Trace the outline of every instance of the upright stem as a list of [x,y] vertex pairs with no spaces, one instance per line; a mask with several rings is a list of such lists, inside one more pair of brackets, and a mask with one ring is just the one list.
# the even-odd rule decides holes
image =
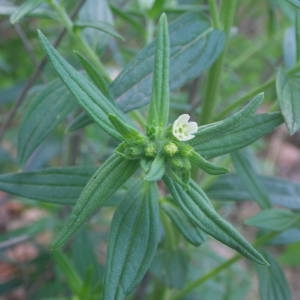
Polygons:
[[296,8],[295,25],[295,32],[296,46],[297,62],[300,62],[300,9],[298,8]]
[[109,80],[109,78],[106,72],[104,67],[99,59],[95,53],[86,42],[79,33],[74,31],[73,28],[73,23],[71,19],[70,19],[63,6],[62,6],[55,0],[50,0],[50,4],[60,17],[62,23],[63,23],[71,37],[74,42],[77,43],[78,47],[91,59],[92,63],[96,66],[98,70],[102,75],[105,79]]
[[[205,124],[211,121],[214,110],[216,105],[218,101],[220,82],[221,82],[222,72],[225,54],[227,49],[230,31],[233,23],[237,0],[231,0],[225,1],[222,2],[220,13],[220,18],[222,22],[224,31],[226,35],[226,40],[223,52],[214,64],[210,70],[208,74],[207,84],[206,88],[206,92],[204,96],[203,106],[200,120],[201,124]],[[217,11],[216,8],[216,3],[210,2],[211,15],[213,16],[213,23],[220,19],[215,16]]]
[[212,21],[212,24],[214,28],[221,29],[222,27],[222,26],[218,9],[218,6],[216,0],[209,0],[209,9]]

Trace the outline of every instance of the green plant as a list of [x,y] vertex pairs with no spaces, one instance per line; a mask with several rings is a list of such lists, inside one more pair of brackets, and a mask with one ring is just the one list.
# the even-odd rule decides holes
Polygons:
[[[57,265],[65,275],[75,299],[124,299],[128,296],[155,299],[183,299],[205,282],[231,266],[243,256],[254,262],[260,283],[261,299],[287,299],[291,297],[285,278],[279,266],[269,253],[261,254],[254,246],[261,247],[283,232],[299,226],[299,214],[292,211],[272,208],[273,194],[282,195],[293,187],[299,196],[299,186],[279,179],[259,177],[248,152],[242,149],[268,134],[285,121],[292,135],[299,127],[299,105],[297,101],[299,63],[294,62],[288,70],[280,69],[276,81],[277,97],[280,111],[255,114],[264,99],[264,90],[276,83],[273,77],[237,100],[221,107],[221,84],[226,75],[223,70],[230,43],[230,34],[236,12],[237,0],[221,1],[220,8],[217,1],[207,1],[213,28],[200,13],[184,12],[168,26],[167,17],[162,11],[185,11],[189,8],[166,1],[154,1],[147,5],[141,0],[134,13],[146,16],[147,31],[143,35],[147,42],[151,37],[155,21],[160,15],[156,39],[136,55],[113,82],[104,65],[81,33],[84,28],[89,27],[102,31],[116,38],[122,38],[112,26],[105,23],[72,21],[61,2],[50,0],[46,3],[56,13],[55,17],[64,25],[73,44],[83,72],[73,67],[51,44],[42,32],[38,31],[39,39],[58,77],[38,89],[22,122],[18,137],[18,158],[21,165],[25,164],[39,145],[68,115],[74,114],[67,131],[83,130],[89,124],[97,125],[100,139],[96,143],[105,158],[98,168],[81,166],[48,168],[40,170],[5,174],[0,175],[0,189],[16,195],[44,202],[73,205],[71,212],[61,229],[56,231],[52,247]],[[112,205],[116,208],[110,226],[104,275],[99,275],[103,282],[95,282],[78,274],[72,261],[58,249],[66,244],[98,210]],[[238,254],[182,287],[180,279],[172,278],[171,273],[183,270],[191,262],[185,262],[191,245],[203,245],[208,235],[236,250]],[[229,222],[219,214],[208,197],[215,199],[243,200],[249,198],[254,199],[262,210],[259,214],[247,220],[246,224],[262,228],[252,246]],[[190,115],[178,107],[191,107],[186,96],[181,104],[169,93],[196,79],[207,70],[201,107],[192,116],[201,123],[189,122]],[[15,23],[43,2],[27,0],[11,15],[10,22]],[[136,289],[149,270],[158,278],[163,277],[158,270],[157,261],[171,279],[161,283],[154,279],[145,283],[149,290]],[[110,6],[113,12],[135,27],[136,22],[129,13],[125,14],[115,6]],[[221,175],[229,172],[230,161],[238,174]],[[82,247],[76,240],[69,247]],[[70,142],[70,157],[72,157],[74,144]],[[289,209],[300,209],[296,202]],[[192,3],[189,9],[202,8]],[[94,277],[96,273],[89,275],[86,270],[85,276]],[[280,281],[280,288],[276,287],[276,280]],[[230,153],[230,160],[223,156]],[[209,160],[219,157],[215,163]],[[80,259],[85,260],[86,256],[79,255]],[[83,236],[90,234],[83,230]],[[199,297],[196,292],[192,299]],[[297,7],[298,1],[292,1]],[[273,9],[270,2],[267,7]]]

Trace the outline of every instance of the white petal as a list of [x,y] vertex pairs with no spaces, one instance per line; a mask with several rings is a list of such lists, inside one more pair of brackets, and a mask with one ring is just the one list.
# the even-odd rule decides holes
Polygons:
[[196,133],[198,130],[198,124],[195,122],[189,122],[188,125],[189,129],[189,133],[192,134]]
[[181,115],[177,118],[175,122],[177,122],[181,124],[188,123],[189,118],[190,120],[190,115],[188,114],[183,114]]

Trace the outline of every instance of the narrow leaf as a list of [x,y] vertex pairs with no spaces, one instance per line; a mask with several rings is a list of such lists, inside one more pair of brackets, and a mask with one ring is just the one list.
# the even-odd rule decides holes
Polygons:
[[168,201],[164,201],[161,205],[161,206],[164,211],[172,221],[174,225],[175,225],[177,229],[183,236],[187,241],[195,246],[198,246],[202,244],[205,240],[205,235],[204,233],[195,222],[193,222],[188,218],[186,216],[176,205]]
[[23,164],[30,156],[33,152],[65,117],[77,105],[73,98],[74,98],[62,84],[60,81],[54,81],[42,88],[42,89],[34,98],[27,111],[21,124],[18,136],[18,153],[19,161]]
[[109,84],[107,80],[102,75],[87,59],[86,57],[77,51],[75,51],[75,53],[78,57],[80,61],[81,64],[85,70],[92,81],[95,85],[104,95],[106,97],[110,99],[111,98],[108,86]]
[[0,190],[19,196],[31,199],[53,203],[71,205],[75,204],[76,201],[83,188],[95,171],[95,168],[69,167],[64,167],[62,168],[50,168],[32,172],[28,172],[5,174],[0,175]]
[[210,162],[203,157],[198,153],[194,151],[191,153],[190,160],[192,164],[192,165],[196,166],[202,169],[209,174],[215,175],[219,175],[224,174],[229,172],[226,168],[220,167]]
[[[282,206],[287,208],[294,209],[300,209],[300,185],[281,178],[274,177],[262,176],[258,175],[258,179],[264,187],[269,196],[270,201],[274,204]],[[253,200],[251,195],[249,193],[244,187],[241,181],[240,177],[234,174],[220,176],[206,191],[210,198],[218,200],[239,201],[249,200]]]
[[67,130],[69,132],[71,132],[79,129],[94,123],[94,121],[85,111],[77,115],[72,122],[68,125]]
[[16,9],[10,17],[10,23],[13,24],[17,23],[19,20],[32,11],[40,5],[43,1],[44,0],[27,0],[20,6]]
[[299,100],[300,86],[300,73],[289,75],[282,69],[280,69],[277,74],[276,85],[277,95],[282,114],[284,118],[286,124],[291,135],[295,133],[300,127],[300,104]]
[[[225,37],[223,32],[211,28],[209,23],[196,13],[187,13],[178,18],[169,26],[170,44],[170,89],[173,90],[179,88],[189,81],[196,78],[204,71],[210,67],[223,50]],[[149,102],[151,96],[152,76],[154,62],[155,40],[150,45],[143,49],[125,68],[111,85],[111,92],[123,111],[129,111],[145,105]]]
[[114,115],[109,114],[109,119],[112,124],[118,132],[122,135],[124,139],[129,140],[133,139],[134,140],[143,138],[142,137],[142,135],[134,128],[124,123]]
[[156,251],[159,238],[159,221],[158,198],[157,191],[155,183],[147,183],[141,186],[141,183],[136,183],[123,200],[115,213],[111,226],[109,241],[104,290],[104,300],[116,299],[121,300],[125,298],[139,282],[143,277],[150,266]]
[[166,176],[165,178],[165,182],[173,197],[176,202],[181,208],[187,217],[197,224],[203,231],[230,247],[234,249],[244,256],[260,264],[267,264],[266,260],[263,257],[249,242],[245,240],[235,228],[231,224],[226,221],[216,212],[212,206],[208,204],[209,200],[200,187],[192,181],[190,181],[189,188],[186,192],[180,185]]
[[165,14],[162,14],[159,21],[158,33],[155,45],[154,71],[152,85],[152,94],[149,111],[148,122],[148,126],[152,127],[164,127],[168,124],[169,108],[169,39],[167,22],[167,18]]
[[163,176],[165,172],[165,161],[162,155],[157,155],[151,164],[150,168],[146,175],[144,179],[147,181],[155,181],[160,180]]
[[100,31],[104,32],[116,38],[124,41],[124,38],[119,34],[116,31],[111,24],[105,22],[99,21],[87,22],[79,21],[74,24],[75,29],[78,28],[91,28],[96,29]]
[[269,114],[253,115],[262,101],[264,95],[262,92],[255,97],[244,107],[239,111],[224,120],[199,127],[196,137],[189,142],[194,148],[198,152],[207,158],[211,158],[217,156],[229,153],[244,147],[252,143],[259,138],[266,134],[271,132],[275,127],[282,123],[282,119],[281,115],[277,113],[273,114]]
[[245,189],[247,189],[252,196],[255,201],[259,204],[261,208],[265,209],[271,207],[270,201],[268,195],[263,186],[249,160],[245,153],[238,151],[240,152],[235,152],[231,154],[232,161],[238,174],[240,177],[243,185]]
[[39,30],[39,37],[45,50],[47,53],[54,68],[65,84],[78,101],[80,105],[84,108],[97,123],[101,127],[112,136],[120,140],[121,138],[119,134],[112,128],[108,118],[108,114],[114,114],[116,115],[125,122],[126,118],[118,108],[110,101],[85,77],[71,66],[52,46],[44,35]]
[[286,210],[273,208],[274,209],[269,209],[262,211],[244,222],[248,225],[255,226],[260,228],[267,229],[275,231],[281,231],[295,227],[300,227],[300,214],[294,213],[290,211]]
[[61,231],[57,235],[53,244],[53,248],[61,247],[80,227],[86,220],[102,206],[131,175],[136,171],[138,164],[136,161],[129,161],[125,160],[117,154],[113,154],[108,160],[106,160],[94,174],[82,191],[70,215]]
[[259,282],[259,292],[261,300],[291,300],[292,298],[288,283],[286,279],[283,271],[274,258],[269,254],[265,253],[266,258],[270,263],[270,267],[266,268],[261,266],[256,266]]

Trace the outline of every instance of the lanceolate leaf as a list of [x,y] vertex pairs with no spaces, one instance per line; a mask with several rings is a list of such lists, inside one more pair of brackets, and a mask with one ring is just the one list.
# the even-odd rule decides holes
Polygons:
[[281,268],[278,264],[276,260],[269,254],[265,253],[266,258],[270,262],[270,266],[267,268],[260,266],[255,267],[257,271],[259,282],[259,291],[261,300],[290,300],[292,299],[290,290],[286,279],[284,273]]
[[179,207],[172,203],[168,201],[164,201],[161,205],[161,206],[164,211],[172,221],[178,230],[183,236],[186,240],[195,246],[198,246],[202,244],[205,240],[205,235],[204,233],[195,222],[193,222],[188,218],[186,216],[180,209]]
[[84,76],[76,70],[56,51],[43,34],[39,31],[39,36],[44,48],[47,53],[54,68],[65,84],[73,94],[79,103],[102,128],[115,138],[121,140],[120,135],[112,127],[108,119],[108,114],[113,114],[117,116],[125,122],[126,118],[118,108],[110,101]]
[[200,126],[196,137],[190,141],[190,143],[196,151],[207,158],[211,158],[232,152],[244,147],[252,143],[261,137],[271,132],[284,121],[280,113],[276,113],[252,115],[262,99],[262,95],[259,95],[240,111],[229,117],[224,120],[203,126]]
[[136,170],[138,166],[138,162],[125,160],[117,154],[113,154],[110,158],[106,160],[94,174],[82,191],[79,198],[74,207],[69,217],[61,231],[57,235],[53,244],[53,248],[61,247],[82,224],[113,195],[116,191]]
[[168,122],[169,110],[169,39],[167,22],[167,18],[164,13],[160,18],[157,37],[155,45],[155,56],[154,71],[152,83],[152,95],[149,110],[148,122],[148,126],[158,127],[162,127],[166,126]]
[[187,217],[194,222],[205,232],[223,243],[236,250],[246,257],[260,264],[267,264],[266,260],[263,257],[249,242],[245,240],[235,228],[231,224],[226,221],[216,212],[212,206],[208,204],[209,200],[200,187],[194,182],[190,180],[189,189],[186,191],[183,190],[182,186],[166,176],[165,178],[165,182],[173,197],[176,202],[181,208]]
[[264,187],[258,177],[249,159],[244,152],[238,151],[231,154],[231,158],[240,178],[245,189],[247,189],[252,196],[255,201],[259,204],[261,208],[265,209],[271,207],[269,198],[267,193]]
[[43,1],[44,0],[27,0],[20,6],[17,9],[10,17],[10,22],[13,24],[17,23],[20,19],[32,11],[40,5]]
[[107,81],[97,69],[87,60],[85,56],[78,52],[75,52],[79,59],[81,64],[94,84],[95,84],[104,95],[106,97],[110,99],[111,98],[108,86],[108,82]]
[[54,81],[44,87],[36,96],[30,106],[21,124],[18,139],[18,152],[19,160],[22,164],[29,158],[32,153],[44,140],[52,131],[76,105],[74,98],[62,84],[60,81]]
[[[170,42],[170,89],[173,90],[179,88],[189,81],[197,77],[211,66],[223,49],[225,36],[223,32],[211,28],[208,22],[204,21],[201,15],[194,13],[187,13],[177,19],[169,26]],[[151,97],[152,75],[154,63],[155,41],[141,51],[121,73],[111,85],[111,92],[123,111],[129,111],[142,106],[148,103]]]
[[79,21],[81,22],[76,22],[74,25],[75,28],[91,28],[96,29],[100,31],[104,32],[112,36],[121,40],[124,40],[122,36],[117,33],[111,24],[105,22],[99,21],[87,22]]
[[299,100],[300,86],[300,74],[289,75],[282,69],[280,69],[277,75],[276,86],[277,94],[280,107],[286,124],[288,128],[290,134],[294,134],[300,127],[300,104]]
[[295,227],[300,227],[300,213],[294,213],[290,211],[286,210],[273,208],[274,209],[269,209],[262,211],[256,215],[245,221],[245,223],[249,225],[254,226],[265,229],[276,231],[281,231]]
[[155,183],[144,183],[143,187],[141,183],[137,183],[122,201],[115,214],[111,226],[109,241],[104,290],[104,300],[110,300],[114,299],[123,300],[143,277],[149,267],[156,252],[159,236],[159,221],[158,198],[157,191]]
[[6,174],[0,175],[0,190],[19,196],[35,200],[61,204],[72,205],[76,202],[83,188],[96,170],[95,168],[69,167],[65,167],[61,168],[55,168],[45,169],[38,171]]
[[[269,198],[273,204],[279,205],[287,208],[294,209],[300,209],[300,185],[286,180],[274,177],[270,177],[257,175],[259,180],[264,187],[269,196]],[[220,176],[206,191],[210,198],[218,200],[238,201],[249,200],[253,200],[252,197],[247,190],[246,190],[241,182],[241,178],[234,174]]]

